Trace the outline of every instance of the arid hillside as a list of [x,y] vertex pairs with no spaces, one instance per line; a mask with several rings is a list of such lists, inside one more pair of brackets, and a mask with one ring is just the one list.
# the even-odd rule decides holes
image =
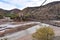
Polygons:
[[[60,1],[55,1],[55,2],[52,2],[42,6],[38,6],[38,7],[28,7],[22,10],[19,10],[19,9],[12,9],[12,10],[3,10],[3,9],[0,9],[0,14],[6,14],[6,13],[9,14],[10,13],[10,14],[13,13],[13,14],[17,14],[20,13],[20,16],[19,17],[22,15],[22,18],[24,18],[24,19],[26,18],[26,19],[29,19],[29,20],[34,20],[34,21],[42,21],[43,20],[44,21],[44,20],[60,20]],[[22,14],[23,14],[23,15]],[[17,20],[18,20],[18,19]]]
[[41,20],[55,20],[60,19],[60,1],[54,1],[56,2],[52,2],[42,6],[36,7],[28,7],[22,10],[23,12],[21,13],[26,14],[30,14],[30,15],[32,19]]

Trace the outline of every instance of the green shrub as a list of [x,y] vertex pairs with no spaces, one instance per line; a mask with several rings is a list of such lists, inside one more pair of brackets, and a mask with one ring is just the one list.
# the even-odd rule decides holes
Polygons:
[[11,17],[9,18],[13,19],[18,17],[18,14],[6,14],[3,16],[7,17]]
[[43,27],[39,29],[36,31],[37,32],[32,35],[32,36],[34,40],[52,40],[54,36],[54,32],[52,28],[48,27]]

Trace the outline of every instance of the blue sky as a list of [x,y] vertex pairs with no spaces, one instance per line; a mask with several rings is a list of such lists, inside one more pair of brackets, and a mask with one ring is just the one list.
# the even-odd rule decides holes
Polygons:
[[[13,8],[24,9],[25,7],[29,7],[40,6],[41,4],[44,0],[0,0],[0,8],[2,8],[8,10],[15,9]],[[46,4],[53,1],[60,1],[58,0],[47,0],[45,4]]]

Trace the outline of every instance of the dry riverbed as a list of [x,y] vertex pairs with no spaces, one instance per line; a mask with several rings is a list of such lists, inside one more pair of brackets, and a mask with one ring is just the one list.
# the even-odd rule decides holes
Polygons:
[[[54,40],[60,40],[60,27],[53,27],[52,25],[51,29],[52,27],[55,33],[55,37]],[[18,39],[19,40],[32,40],[32,34],[28,34],[30,35],[27,35]]]
[[[37,25],[37,23],[36,24],[32,22],[28,23],[28,22],[18,22],[18,23],[17,22],[12,22],[11,24],[6,25],[7,27],[5,28],[3,27],[5,31],[2,30],[0,31],[0,36],[4,36],[4,35],[10,35],[14,33],[22,30],[24,30],[31,27]],[[13,27],[13,26],[16,26],[16,27]],[[1,25],[0,26],[1,26]],[[2,25],[3,26],[3,25]],[[12,26],[11,25],[12,25]],[[11,27],[10,27],[11,26]]]

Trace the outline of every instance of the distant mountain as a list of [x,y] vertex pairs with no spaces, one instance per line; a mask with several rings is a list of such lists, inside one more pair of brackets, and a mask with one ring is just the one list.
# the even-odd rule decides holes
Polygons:
[[9,13],[8,14],[10,13],[13,14],[18,14],[21,10],[18,9],[6,10],[0,8],[0,15],[5,14]]
[[10,13],[18,14],[21,10],[17,9],[14,9],[10,10]]

